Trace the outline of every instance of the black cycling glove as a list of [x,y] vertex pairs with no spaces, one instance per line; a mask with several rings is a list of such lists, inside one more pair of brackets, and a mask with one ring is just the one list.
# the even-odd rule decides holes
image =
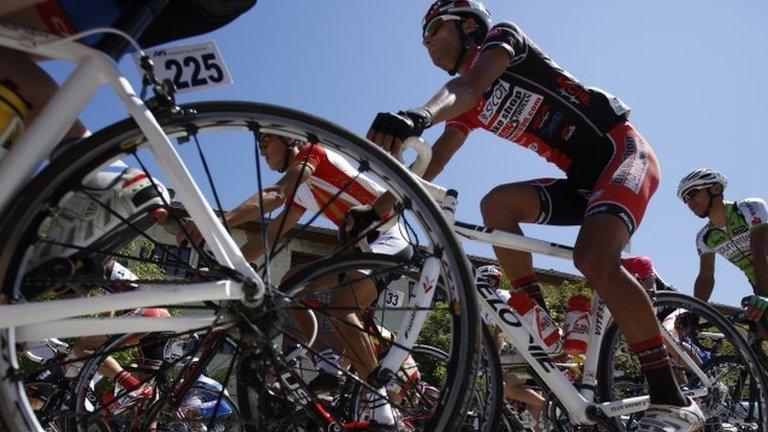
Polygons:
[[339,238],[341,245],[346,245],[350,240],[362,238],[363,234],[368,232],[373,224],[381,219],[374,209],[371,205],[363,205],[352,207],[347,213],[344,224],[339,229]]
[[432,115],[428,110],[421,108],[411,110],[401,111],[396,113],[386,112],[378,113],[371,127],[372,130],[378,131],[402,140],[412,136],[420,136],[424,130],[432,125]]

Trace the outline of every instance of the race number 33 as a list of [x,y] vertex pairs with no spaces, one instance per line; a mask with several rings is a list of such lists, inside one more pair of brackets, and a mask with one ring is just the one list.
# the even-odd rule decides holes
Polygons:
[[[146,52],[155,63],[155,73],[160,80],[169,79],[173,82],[178,92],[182,92],[230,84],[232,80],[218,48],[214,42],[204,42],[189,45],[164,47],[152,49]],[[139,65],[139,57],[134,53],[135,62]]]

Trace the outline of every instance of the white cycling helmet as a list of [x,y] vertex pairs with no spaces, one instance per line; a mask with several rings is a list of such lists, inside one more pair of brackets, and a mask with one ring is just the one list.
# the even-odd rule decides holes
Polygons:
[[689,191],[696,189],[701,189],[712,186],[716,184],[720,184],[724,191],[727,186],[727,180],[723,173],[707,168],[700,168],[688,174],[680,181],[677,192],[678,198],[682,200]]
[[477,284],[483,282],[489,285],[490,287],[495,289],[500,287],[503,274],[501,270],[498,266],[494,265],[483,265],[485,266],[478,267],[475,271],[475,280]]

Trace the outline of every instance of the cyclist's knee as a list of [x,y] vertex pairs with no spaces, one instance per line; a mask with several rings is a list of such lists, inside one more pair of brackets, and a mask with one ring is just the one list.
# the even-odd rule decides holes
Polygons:
[[620,271],[620,262],[617,256],[598,247],[591,245],[578,247],[574,251],[574,264],[579,271],[593,284],[598,281],[609,279]]
[[521,209],[511,206],[505,205],[495,188],[483,197],[480,204],[480,208],[484,223],[486,226],[494,228],[501,228],[517,224],[524,221],[525,217]]

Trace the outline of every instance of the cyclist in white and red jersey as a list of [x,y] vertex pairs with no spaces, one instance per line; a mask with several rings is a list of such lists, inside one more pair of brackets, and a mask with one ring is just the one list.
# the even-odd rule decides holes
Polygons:
[[[317,144],[301,142],[295,139],[271,134],[259,134],[259,148],[270,169],[284,174],[274,186],[264,189],[230,211],[224,216],[229,227],[234,227],[253,220],[282,206],[283,210],[268,223],[266,247],[272,247],[280,237],[294,227],[306,211],[319,212],[337,226],[341,226],[350,208],[370,204],[385,191],[382,187],[360,172],[339,154]],[[339,337],[338,342],[342,344],[356,372],[361,379],[366,379],[378,363],[373,343],[365,333],[358,330],[364,326],[356,311],[371,304],[390,280],[377,277],[365,278],[345,274],[347,280],[357,281],[332,293],[330,314],[337,318],[332,320]],[[399,223],[370,233],[359,247],[377,253],[410,257],[413,248],[404,236],[404,227]],[[373,403],[373,422],[381,426],[394,426],[395,420],[389,404]],[[257,261],[265,252],[262,236],[254,236],[241,248],[248,261]],[[194,226],[190,225],[193,240],[199,242],[203,238]],[[377,390],[381,398],[387,394],[383,387]],[[313,290],[321,293],[322,286]]]
[[[428,181],[437,176],[474,129],[481,128],[536,152],[565,172],[565,178],[534,180],[500,185],[484,197],[481,208],[485,224],[491,228],[520,233],[520,222],[560,225],[582,225],[573,253],[575,264],[605,301],[640,361],[648,382],[651,405],[637,430],[692,431],[705,421],[696,403],[682,395],[675,381],[669,357],[649,298],[637,281],[620,267],[620,254],[641,221],[648,203],[659,182],[659,167],[650,145],[628,121],[629,108],[607,92],[584,85],[554,62],[514,23],[502,22],[492,26],[490,14],[480,2],[468,0],[437,0],[428,10],[423,21],[423,43],[435,65],[457,77],[448,82],[424,106],[395,113],[379,113],[366,136],[386,150],[396,153],[406,137],[419,135],[434,123],[446,122],[445,130],[433,147],[433,158],[424,176]],[[494,248],[500,263],[516,289],[523,289],[542,300],[529,253]],[[380,211],[392,204],[383,200],[374,207]]]

